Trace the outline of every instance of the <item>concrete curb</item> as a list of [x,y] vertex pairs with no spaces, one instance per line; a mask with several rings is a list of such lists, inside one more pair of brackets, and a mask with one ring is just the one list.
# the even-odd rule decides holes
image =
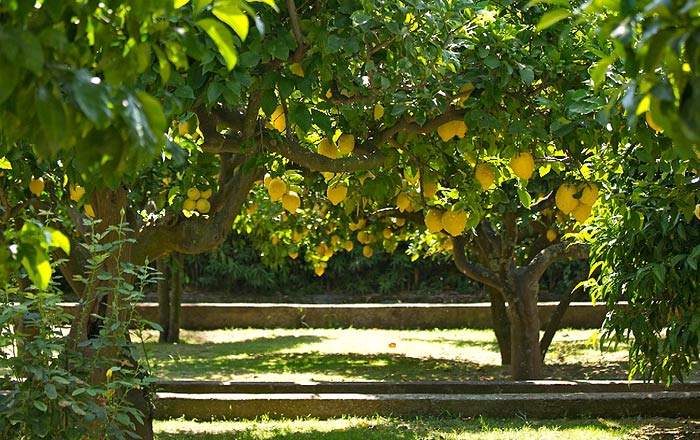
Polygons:
[[273,418],[289,418],[312,417],[324,419],[346,415],[371,417],[376,415],[409,417],[418,416],[462,416],[557,418],[564,417],[624,417],[635,416],[700,417],[700,392],[665,391],[646,393],[627,392],[613,393],[536,393],[470,394],[363,394],[356,393],[288,394],[201,394],[157,393],[155,417],[159,419],[178,417],[203,420],[244,418],[251,419],[264,415]]
[[[417,303],[407,304],[300,304],[250,303],[188,303],[181,306],[181,328],[189,330],[208,330],[226,328],[366,328],[401,329],[467,328],[486,329],[492,328],[490,303],[450,304]],[[563,318],[561,328],[599,328],[608,311],[604,305],[594,306],[590,303],[577,302],[571,304]],[[147,320],[158,322],[158,303],[141,303],[136,306],[137,312]],[[540,318],[544,327],[556,306],[557,302],[544,302],[539,304]],[[63,303],[64,310],[75,313],[75,303]]]

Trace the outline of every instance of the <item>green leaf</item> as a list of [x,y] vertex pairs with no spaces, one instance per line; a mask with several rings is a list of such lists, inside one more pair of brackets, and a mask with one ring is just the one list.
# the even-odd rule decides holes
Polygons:
[[4,58],[0,57],[0,78],[2,78],[2,87],[0,87],[0,105],[11,96],[20,78],[19,68],[13,63],[9,62]]
[[70,242],[68,238],[61,232],[53,229],[49,229],[50,237],[50,245],[55,248],[59,248],[63,250],[66,254],[70,254]]
[[214,42],[225,61],[228,70],[230,71],[236,66],[237,60],[237,54],[235,48],[232,34],[226,27],[217,20],[206,18],[196,22],[196,25],[205,31]]
[[7,158],[3,157],[0,157],[0,169],[11,170],[12,168],[12,166],[10,162]]
[[57,152],[65,138],[66,132],[67,120],[63,103],[54,97],[50,90],[46,87],[39,87],[36,94],[37,98],[37,115],[49,145],[43,145],[48,149],[46,152],[52,154]]
[[596,89],[604,82],[609,66],[614,60],[616,56],[612,55],[601,59],[591,67],[589,71],[591,79],[593,82]]
[[82,69],[74,73],[76,74],[70,84],[73,96],[80,109],[87,118],[101,128],[106,127],[112,119],[113,115],[109,93],[105,86],[100,84],[100,79],[96,77],[92,77],[87,71]]
[[48,406],[44,403],[40,401],[36,400],[33,401],[33,406],[37,409],[42,412],[46,412],[48,410]]
[[490,68],[493,69],[499,66],[500,62],[498,58],[494,55],[490,55],[484,60],[484,64]]
[[41,290],[47,289],[51,278],[52,272],[51,266],[49,260],[43,252],[35,252],[33,253],[25,254],[25,258],[22,259],[22,264],[33,283]]
[[138,92],[137,96],[141,104],[147,118],[152,133],[159,139],[159,135],[165,132],[167,128],[167,121],[159,101],[146,92]]
[[244,41],[248,35],[249,27],[249,20],[245,13],[239,8],[240,0],[227,0],[217,2],[213,8],[212,13],[223,22],[230,26],[237,35]]
[[532,199],[530,195],[524,188],[518,187],[517,190],[518,195],[521,203],[526,209],[530,209]]
[[528,67],[524,67],[519,69],[519,73],[521,78],[525,84],[529,85],[533,83],[534,81],[534,72],[532,68]]
[[570,17],[571,13],[569,9],[555,9],[544,14],[536,26],[536,30],[539,31],[545,30],[558,22],[567,18]]

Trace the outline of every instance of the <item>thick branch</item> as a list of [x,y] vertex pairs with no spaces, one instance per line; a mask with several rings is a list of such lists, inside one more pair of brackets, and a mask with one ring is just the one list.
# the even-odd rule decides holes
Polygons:
[[555,244],[547,247],[538,253],[527,266],[527,270],[531,273],[535,280],[539,280],[549,266],[559,259],[564,259],[568,258],[575,259],[586,259],[589,255],[589,245],[580,243],[573,243],[569,241]]
[[453,252],[455,264],[459,271],[470,278],[496,290],[502,294],[504,286],[500,281],[497,275],[483,267],[471,263],[467,260],[465,252],[466,239],[464,236],[452,237],[453,245]]
[[339,173],[371,169],[376,168],[382,165],[384,160],[384,155],[372,143],[368,142],[356,148],[369,150],[369,153],[362,155],[355,155],[343,158],[334,159],[320,155],[300,145],[294,140],[290,139],[274,143],[267,145],[268,149],[278,153],[295,163],[314,171],[322,171]]

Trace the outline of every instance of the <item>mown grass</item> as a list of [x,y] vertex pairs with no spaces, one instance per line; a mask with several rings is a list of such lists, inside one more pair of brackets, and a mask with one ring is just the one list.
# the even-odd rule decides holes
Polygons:
[[[196,379],[242,381],[407,381],[430,380],[496,380],[509,378],[509,368],[500,365],[500,358],[493,332],[489,330],[412,330],[408,331],[369,329],[229,329],[210,331],[181,331],[181,343],[173,345],[155,343],[156,334],[148,334],[148,341],[145,345],[156,377],[160,379]],[[556,335],[546,361],[546,379],[627,379],[627,346],[602,351],[591,340],[594,330],[562,330]]]
[[202,422],[175,420],[155,422],[156,440],[252,440],[275,439],[318,440],[380,440],[391,439],[494,440],[498,439],[519,440],[546,439],[551,440],[589,440],[695,438],[698,428],[698,422],[676,419],[625,419],[617,420],[595,419],[575,419],[529,420],[521,418],[501,419],[479,418],[457,419],[426,418],[404,419],[382,417],[366,418],[349,417],[327,420],[308,419],[290,420],[271,420],[264,418],[253,420],[210,422]]

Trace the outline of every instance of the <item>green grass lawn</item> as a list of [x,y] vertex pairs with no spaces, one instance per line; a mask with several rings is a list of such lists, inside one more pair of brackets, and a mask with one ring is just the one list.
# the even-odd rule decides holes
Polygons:
[[543,420],[470,418],[466,419],[443,419],[433,418],[403,419],[379,417],[369,418],[348,417],[321,421],[313,419],[293,420],[270,420],[263,418],[255,420],[219,422],[199,422],[175,420],[156,422],[155,427],[157,440],[251,440],[274,439],[319,440],[381,440],[385,439],[458,440],[530,440],[535,439],[560,440],[666,439],[693,438],[700,429],[698,422],[676,419],[633,419],[611,420],[599,419]]
[[[496,380],[509,378],[509,369],[500,365],[500,358],[492,330],[430,330],[328,329],[230,329],[210,331],[181,331],[181,343],[173,345],[149,342],[145,344],[156,377],[160,379],[198,379],[240,381],[406,381],[429,380]],[[562,330],[556,335],[546,361],[546,379],[627,379],[627,347],[623,346],[602,352],[591,340],[594,330]],[[156,335],[150,332],[147,340],[155,341]]]

